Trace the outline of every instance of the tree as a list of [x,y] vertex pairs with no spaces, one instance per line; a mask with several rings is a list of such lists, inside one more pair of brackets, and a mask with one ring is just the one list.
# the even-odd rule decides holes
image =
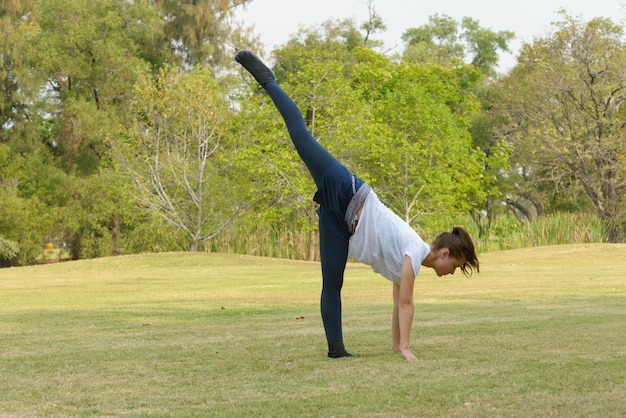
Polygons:
[[375,9],[374,0],[367,0],[366,3],[368,11],[368,20],[362,23],[360,27],[365,33],[364,37],[364,41],[363,45],[373,47],[377,45],[382,45],[382,42],[375,41],[371,41],[370,38],[373,35],[378,32],[383,32],[387,29],[381,16],[376,13]]
[[3,2],[0,8],[0,54],[0,141],[8,141],[8,128],[26,119],[27,100],[30,92],[32,93],[33,86],[22,82],[24,78],[22,72],[26,70],[23,65],[21,51],[25,46],[24,38],[19,35],[19,28],[23,20],[32,10],[32,0],[24,0],[20,1]]
[[36,198],[27,199],[20,197],[16,187],[2,186],[0,190],[0,230],[4,239],[16,244],[8,250],[15,253],[7,260],[18,265],[33,264],[42,251],[46,232],[50,229],[54,212],[51,212],[47,206]]
[[205,65],[210,65],[215,68],[232,66],[232,47],[248,46],[258,42],[249,30],[234,21],[234,15],[237,7],[243,7],[252,0],[156,0],[154,2],[165,22],[165,33],[174,51],[185,66],[193,67],[198,64]]
[[[40,176],[32,172],[50,174],[49,178],[54,177],[54,168],[41,164],[41,155],[37,153],[22,155],[12,153],[9,144],[0,144],[0,236],[8,241],[9,246],[4,248],[11,257],[3,261],[18,265],[33,264],[42,251],[44,242],[52,226],[56,210],[50,207],[43,196],[38,196],[32,180]],[[9,245],[12,241],[16,245]]]
[[[139,227],[140,212],[138,203],[134,195],[134,191],[128,177],[122,170],[102,169],[99,173],[84,177],[67,176],[54,192],[57,199],[63,199],[63,205],[57,205],[58,209],[54,224],[49,232],[49,237],[64,244],[72,259],[81,259],[128,254],[131,243],[127,236]],[[143,247],[144,251],[151,247]]]
[[17,257],[19,253],[19,245],[14,241],[6,239],[0,236],[0,267],[6,267],[10,265]]
[[563,21],[557,23],[555,32],[546,38],[536,40],[531,44],[524,45],[516,66],[504,81],[506,96],[500,104],[502,113],[508,115],[510,123],[505,137],[515,146],[518,157],[518,172],[522,172],[537,185],[546,184],[553,190],[582,191],[593,204],[599,216],[607,224],[607,241],[620,241],[625,239],[622,223],[625,216],[626,174],[626,114],[624,104],[626,97],[626,80],[623,75],[626,64],[626,45],[621,26],[613,24],[610,19],[598,18],[583,23],[562,11]]
[[459,86],[450,81],[453,77],[446,76],[446,71],[437,67],[403,64],[392,70],[392,77],[385,83],[381,83],[379,96],[375,99],[373,116],[378,123],[369,143],[362,147],[362,158],[366,160],[371,184],[391,208],[409,223],[419,226],[421,230],[433,233],[449,226],[454,218],[458,222],[464,222],[476,200],[482,200],[480,182],[483,154],[473,149],[471,138],[465,127],[464,119],[453,113],[453,108],[473,108],[478,111],[470,96],[461,99]]
[[29,77],[38,84],[38,94],[32,97],[31,122],[42,117],[48,124],[51,137],[46,144],[68,172],[74,170],[83,175],[96,173],[101,163],[108,164],[111,160],[110,153],[130,100],[129,93],[139,73],[150,71],[152,65],[159,65],[166,58],[152,41],[161,39],[161,23],[155,10],[146,2],[129,2],[125,0],[35,0],[32,13],[27,16],[22,27],[22,34],[28,46],[23,52],[30,69]]
[[[471,138],[466,130],[470,117],[479,111],[478,103],[470,92],[471,86],[480,79],[480,74],[474,67],[466,65],[455,68],[443,68],[437,65],[398,64],[361,43],[349,41],[354,37],[344,37],[347,26],[326,23],[320,31],[303,30],[283,48],[274,52],[277,58],[274,68],[278,81],[301,108],[309,129],[318,140],[354,172],[371,184],[390,207],[403,218],[431,234],[448,227],[454,222],[465,222],[473,206],[484,198],[481,182],[484,155],[473,148]],[[290,207],[297,214],[305,214],[312,232],[317,221],[311,201],[312,182],[290,143],[281,120],[262,94],[260,105],[253,93],[254,104],[249,110],[245,99],[243,106],[247,113],[246,120],[255,122],[244,135],[246,143],[256,145],[247,150],[254,158],[252,166],[259,170],[259,163],[268,162],[259,175],[268,188],[268,195],[273,197],[272,212],[280,205],[285,210]]]
[[43,147],[25,154],[12,152],[9,144],[0,144],[0,209],[4,221],[0,223],[0,230],[3,236],[16,242],[20,246],[15,262],[19,264],[31,264],[41,255],[43,242],[53,242],[67,250],[72,259],[117,255],[126,252],[126,234],[138,225],[136,205],[129,192],[129,181],[117,171],[104,169],[93,175],[82,177],[66,173],[54,164],[54,160]]
[[458,24],[454,19],[448,16],[437,14],[429,17],[429,23],[417,28],[412,28],[408,29],[403,33],[402,38],[406,45],[403,59],[413,62],[435,62],[447,66],[464,59],[464,47],[460,42]]
[[410,62],[435,63],[445,66],[454,66],[466,62],[476,66],[483,73],[493,77],[499,60],[498,51],[508,52],[508,43],[514,36],[514,32],[504,31],[495,32],[489,29],[482,28],[477,21],[468,17],[464,17],[461,24],[462,31],[459,30],[459,23],[449,16],[437,14],[429,17],[429,23],[417,28],[412,28],[405,31],[401,38],[407,43],[402,59]]
[[146,209],[160,216],[169,223],[185,233],[188,238],[190,251],[198,251],[201,245],[225,229],[247,204],[238,198],[240,190],[236,182],[231,182],[228,175],[228,156],[224,154],[229,110],[225,95],[208,69],[196,69],[190,73],[184,73],[174,67],[163,69],[155,82],[148,78],[141,80],[136,90],[135,113],[137,117],[136,135],[127,145],[125,164],[130,171]]
[[468,17],[464,17],[462,21],[463,30],[463,37],[467,44],[467,50],[471,57],[471,64],[479,68],[485,74],[495,76],[495,69],[499,61],[498,51],[509,52],[508,45],[509,41],[514,38],[514,33],[510,31],[503,31],[495,32],[491,30],[480,27],[479,22]]

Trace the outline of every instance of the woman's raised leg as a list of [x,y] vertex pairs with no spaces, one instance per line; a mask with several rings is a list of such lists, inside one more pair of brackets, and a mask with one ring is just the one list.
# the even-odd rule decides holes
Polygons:
[[248,70],[267,92],[283,118],[295,148],[311,174],[317,186],[320,187],[322,179],[328,167],[337,160],[313,138],[306,126],[300,110],[290,97],[285,93],[275,81],[273,72],[255,55],[248,51],[240,51],[235,57],[238,62]]

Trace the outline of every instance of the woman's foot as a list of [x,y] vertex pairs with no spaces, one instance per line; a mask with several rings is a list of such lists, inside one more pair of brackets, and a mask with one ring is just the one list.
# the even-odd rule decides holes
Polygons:
[[243,50],[236,53],[235,60],[238,62],[255,78],[258,83],[262,86],[270,82],[274,82],[275,78],[274,74],[269,67],[266,66],[256,55],[249,51]]
[[328,351],[328,357],[330,358],[334,358],[353,357],[353,355],[346,351],[345,347],[343,342],[337,342],[333,343],[328,343],[329,350]]

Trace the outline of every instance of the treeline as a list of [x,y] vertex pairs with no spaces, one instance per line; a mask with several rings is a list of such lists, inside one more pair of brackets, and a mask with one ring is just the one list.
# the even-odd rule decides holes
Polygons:
[[[428,24],[405,31],[403,50],[385,51],[376,36],[386,29],[372,6],[368,22],[330,20],[317,29],[304,29],[271,54],[264,54],[258,38],[235,20],[236,8],[245,7],[246,0],[162,1],[95,0],[11,0],[0,7],[0,264],[21,265],[39,262],[44,246],[60,248],[72,259],[144,252],[180,250],[201,251],[224,248],[224,234],[239,234],[246,243],[256,234],[303,234],[308,242],[288,256],[313,259],[315,253],[316,219],[312,183],[290,143],[280,117],[253,80],[234,66],[233,57],[238,49],[251,49],[266,57],[281,84],[298,103],[314,136],[376,189],[383,200],[427,238],[456,224],[471,224],[480,239],[490,235],[497,220],[507,216],[525,223],[551,213],[569,212],[595,215],[602,225],[603,241],[624,241],[626,233],[626,109],[626,45],[622,27],[603,17],[583,22],[563,12],[552,33],[523,46],[516,66],[507,74],[496,74],[499,54],[506,51],[514,33],[487,30],[470,17],[458,22],[446,16],[431,16]],[[271,240],[259,239],[259,245],[271,245]]]

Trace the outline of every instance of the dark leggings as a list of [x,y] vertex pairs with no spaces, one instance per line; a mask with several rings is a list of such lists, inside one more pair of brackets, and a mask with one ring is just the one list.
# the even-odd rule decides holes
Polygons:
[[[320,222],[320,253],[323,282],[321,296],[321,313],[328,343],[342,342],[341,293],[345,268],[347,260],[349,240],[338,236],[332,232]],[[264,85],[265,88],[284,120],[292,141],[299,155],[307,167],[318,188],[322,187],[324,175],[329,167],[338,163],[336,159],[314,139],[306,127],[303,117],[298,107],[284,91],[274,81]]]

